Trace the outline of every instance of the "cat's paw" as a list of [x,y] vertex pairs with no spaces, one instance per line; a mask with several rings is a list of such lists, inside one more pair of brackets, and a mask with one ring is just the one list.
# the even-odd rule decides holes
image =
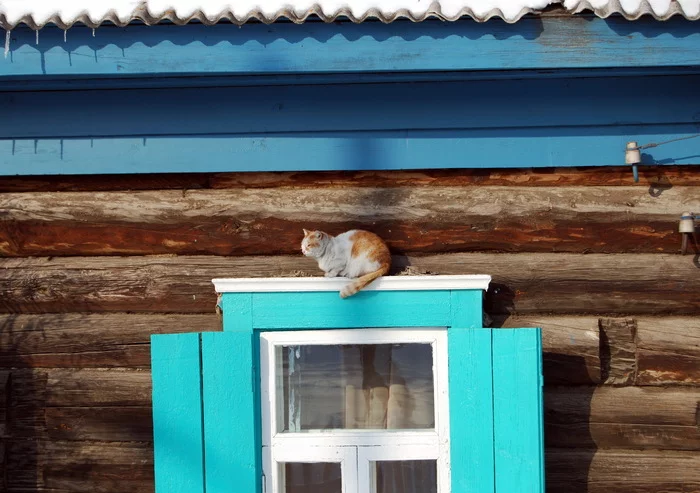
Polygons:
[[337,272],[331,271],[324,273],[324,277],[330,278],[337,277]]

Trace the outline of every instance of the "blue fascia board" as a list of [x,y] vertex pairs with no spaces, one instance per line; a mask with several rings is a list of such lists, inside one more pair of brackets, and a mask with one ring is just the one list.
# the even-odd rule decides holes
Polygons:
[[[624,149],[628,140],[644,144],[691,136],[699,132],[697,124],[685,125],[514,129],[492,129],[468,131],[451,130],[447,131],[355,132],[324,134],[185,136],[147,138],[127,137],[90,139],[0,140],[0,175],[163,173],[168,172],[209,172],[361,170],[391,170],[457,168],[504,168],[588,166],[618,166],[624,164]],[[700,138],[676,142],[646,151],[642,155],[642,164],[697,164],[700,160]]]
[[473,129],[505,129],[500,133],[507,136],[509,128],[689,124],[700,123],[700,75],[543,79],[354,84],[150,89],[0,92],[0,106],[4,110],[0,123],[0,139],[50,139],[120,137],[194,136],[274,134],[304,132],[334,132]]
[[652,76],[700,75],[700,65],[681,67],[638,67],[562,69],[507,70],[405,72],[310,73],[298,74],[264,74],[165,76],[100,77],[84,76],[56,77],[52,76],[0,77],[0,91],[5,92],[103,90],[135,89],[233,88],[293,86],[297,85],[322,86],[366,84],[448,82],[523,80],[553,80],[582,78],[589,79],[617,77],[624,78],[644,78]]
[[0,77],[28,78],[45,76],[60,77],[126,77],[264,74],[312,74],[516,70],[625,68],[634,67],[697,67],[700,63],[700,32],[698,24],[678,17],[662,22],[644,18],[634,22],[618,18],[602,19],[584,16],[538,17],[532,16],[511,25],[496,19],[481,24],[467,19],[455,22],[427,21],[419,23],[400,21],[389,24],[374,22],[361,23],[247,24],[240,27],[228,24],[176,26],[172,25],[113,27],[102,27],[96,30],[77,26],[70,29],[64,42],[64,31],[54,28],[41,29],[37,45],[34,31],[24,27],[12,30],[8,56],[0,61]]

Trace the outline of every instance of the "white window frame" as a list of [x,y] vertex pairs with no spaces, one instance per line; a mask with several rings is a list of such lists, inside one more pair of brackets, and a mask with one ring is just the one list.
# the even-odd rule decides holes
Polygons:
[[[264,493],[283,493],[278,463],[287,462],[341,462],[343,493],[373,493],[373,473],[370,469],[370,462],[393,460],[437,460],[438,493],[450,493],[449,453],[450,449],[449,422],[448,365],[447,331],[445,327],[399,328],[336,329],[264,332],[260,334],[261,395]],[[396,343],[416,343],[431,344],[433,351],[433,379],[435,428],[431,430],[327,430],[295,432],[280,432],[276,430],[278,407],[275,376],[280,362],[275,360],[276,346],[299,345],[394,344]]]

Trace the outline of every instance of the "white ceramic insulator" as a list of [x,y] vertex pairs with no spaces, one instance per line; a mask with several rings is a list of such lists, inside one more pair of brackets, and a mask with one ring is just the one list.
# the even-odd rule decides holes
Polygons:
[[684,212],[681,217],[679,224],[679,233],[695,233],[695,226],[694,217],[693,213],[689,212]]
[[625,159],[626,164],[630,165],[637,164],[641,163],[641,154],[638,148],[637,142],[628,142],[626,146]]

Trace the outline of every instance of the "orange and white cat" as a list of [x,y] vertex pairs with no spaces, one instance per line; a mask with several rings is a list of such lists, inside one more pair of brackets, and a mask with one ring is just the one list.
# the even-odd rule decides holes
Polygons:
[[391,256],[387,245],[380,237],[373,233],[361,230],[351,230],[341,234],[333,236],[321,231],[308,231],[304,229],[304,238],[301,245],[302,254],[317,260],[320,269],[325,272],[325,277],[336,277],[340,276],[354,279],[354,281],[343,287],[339,294],[342,299],[351,296],[379,277],[388,273],[391,265]]

